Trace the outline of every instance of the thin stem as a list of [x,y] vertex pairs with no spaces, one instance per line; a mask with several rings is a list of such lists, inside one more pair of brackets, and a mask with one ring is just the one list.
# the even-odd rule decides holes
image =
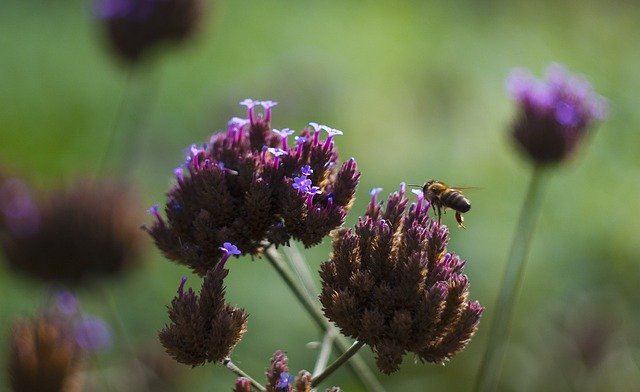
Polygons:
[[232,371],[232,372],[240,377],[243,377],[249,380],[252,385],[257,389],[262,392],[266,391],[266,388],[260,384],[251,377],[245,372],[232,362],[232,360],[227,356],[221,363],[228,369]]
[[333,344],[335,337],[335,330],[331,329],[326,332],[323,338],[319,354],[312,374],[317,375],[323,371],[326,367],[332,350]]
[[[333,330],[335,334],[334,345],[343,353],[347,351],[351,345],[350,340],[339,334],[336,329],[324,316],[320,308],[320,304],[316,296],[309,294],[304,286],[299,282],[291,271],[286,265],[279,253],[273,246],[268,246],[265,253],[266,258],[289,287],[300,302],[310,315],[319,328],[323,331],[328,331]],[[355,355],[349,363],[350,366],[359,378],[368,391],[377,392],[385,392],[384,388],[363,359],[359,355]]]
[[312,379],[311,387],[315,387],[327,377],[330,375],[341,366],[354,355],[358,352],[358,351],[365,343],[360,341],[355,341],[349,349],[347,350],[338,358],[332,363],[322,372],[316,376],[315,375]]
[[317,291],[316,286],[307,264],[297,246],[293,243],[288,247],[284,247],[284,252],[300,279],[309,294],[314,295]]
[[544,168],[536,166],[533,171],[529,186],[520,215],[513,240],[500,291],[496,302],[494,319],[490,330],[486,349],[476,381],[475,391],[495,391],[497,388],[507,344],[515,304],[517,300],[523,278],[528,253],[536,222],[539,215],[543,192],[545,175]]

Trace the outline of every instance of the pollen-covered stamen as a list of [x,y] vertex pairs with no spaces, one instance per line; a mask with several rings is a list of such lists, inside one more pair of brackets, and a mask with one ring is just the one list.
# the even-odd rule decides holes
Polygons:
[[295,132],[294,130],[290,130],[289,128],[285,128],[281,130],[276,129],[272,129],[272,131],[280,136],[282,140],[282,149],[287,150],[288,150],[287,139],[287,137]]
[[282,149],[278,148],[268,148],[267,151],[274,155],[274,159],[273,166],[277,168],[280,162],[279,157],[283,155],[288,155],[288,152]]

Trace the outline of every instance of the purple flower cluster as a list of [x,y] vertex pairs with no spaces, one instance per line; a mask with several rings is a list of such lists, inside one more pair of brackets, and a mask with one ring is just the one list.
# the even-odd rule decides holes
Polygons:
[[453,253],[447,253],[448,229],[429,217],[429,203],[421,197],[407,209],[408,200],[405,195],[405,187],[402,183],[400,191],[390,194],[385,211],[376,200],[379,188],[371,192],[372,198],[364,217],[360,218],[354,230],[341,228],[334,236],[332,258],[321,266],[322,291],[320,297],[326,317],[337,324],[342,333],[369,345],[375,353],[379,369],[386,374],[397,371],[405,353],[412,352],[422,361],[442,363],[463,349],[475,333],[483,307],[476,301],[468,300],[468,278],[462,273],[465,262]]
[[[169,192],[166,207],[166,220],[161,217],[156,206],[149,211],[155,216],[155,223],[148,230],[158,246],[168,258],[188,266],[202,276],[211,268],[215,267],[214,261],[221,255],[221,245],[226,242],[234,243],[244,254],[259,255],[267,244],[286,245],[291,238],[302,241],[307,247],[318,244],[329,232],[341,225],[352,202],[360,174],[353,158],[338,167],[338,156],[333,137],[342,132],[312,123],[312,128],[305,128],[292,144],[288,140],[295,132],[287,128],[280,130],[270,128],[272,109],[277,103],[247,99],[240,103],[247,108],[247,119],[234,118],[228,123],[226,132],[215,133],[206,145],[190,147],[183,165],[175,171],[177,183]],[[323,141],[321,136],[325,131],[328,136]]]
[[534,162],[539,164],[556,163],[568,157],[585,135],[589,127],[596,121],[606,118],[606,107],[604,99],[593,92],[590,84],[583,77],[570,75],[560,64],[553,64],[548,67],[544,81],[536,79],[529,71],[522,69],[515,69],[507,80],[508,90],[520,109],[519,115],[513,127],[513,135],[516,141]]

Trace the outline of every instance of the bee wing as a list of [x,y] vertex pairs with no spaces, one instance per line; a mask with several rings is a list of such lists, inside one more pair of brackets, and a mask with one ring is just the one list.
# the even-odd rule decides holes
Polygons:
[[472,186],[453,186],[449,188],[451,188],[457,190],[478,190],[483,189],[482,187]]

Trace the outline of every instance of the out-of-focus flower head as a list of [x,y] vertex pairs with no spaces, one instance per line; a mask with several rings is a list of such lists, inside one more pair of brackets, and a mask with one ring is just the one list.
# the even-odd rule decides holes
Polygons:
[[547,70],[545,80],[538,80],[526,69],[517,69],[512,72],[507,82],[509,92],[519,107],[519,114],[513,126],[513,138],[535,164],[550,164],[559,162],[568,157],[584,137],[593,123],[606,117],[606,107],[605,100],[594,92],[589,82],[581,76],[570,75],[560,64],[551,64]]
[[[213,266],[221,254],[221,247],[224,242],[231,242],[241,249],[243,254],[260,255],[266,243],[277,245],[287,244],[291,238],[301,241],[308,247],[318,244],[329,232],[341,225],[352,203],[360,174],[353,158],[338,166],[338,157],[334,137],[341,132],[325,126],[314,125],[317,129],[305,128],[294,144],[286,141],[294,132],[288,129],[273,130],[270,125],[272,109],[276,102],[247,99],[240,103],[247,108],[247,120],[235,118],[230,121],[225,132],[215,133],[207,144],[190,148],[184,164],[175,172],[177,183],[168,193],[165,221],[156,207],[150,211],[155,217],[155,222],[148,230],[158,247],[170,259],[188,266],[202,277]],[[321,137],[323,126],[328,129],[326,139]]]
[[133,63],[139,60],[158,44],[168,41],[181,41],[191,36],[200,21],[204,5],[202,0],[96,0],[96,16],[104,22],[108,38],[112,47],[121,58]]
[[219,264],[220,268],[211,269],[205,276],[199,297],[190,287],[186,292],[183,288],[187,277],[183,278],[178,290],[178,294],[172,301],[168,313],[172,323],[159,332],[159,337],[168,354],[181,363],[193,366],[203,365],[207,362],[219,362],[226,358],[246,331],[247,315],[243,309],[234,307],[225,303],[223,280],[229,270],[222,268],[226,254]]
[[110,332],[106,324],[99,318],[81,313],[77,305],[78,301],[73,295],[65,291],[52,296],[52,303],[40,311],[38,315],[32,319],[22,319],[15,322],[12,329],[9,354],[9,378],[12,391],[81,391],[83,386],[82,372],[89,352],[104,349],[110,342]]
[[119,274],[140,262],[143,237],[139,229],[139,223],[142,219],[136,199],[127,187],[116,183],[80,182],[72,186],[45,196],[37,202],[28,187],[20,180],[10,179],[0,184],[0,242],[9,265],[16,270],[49,282],[60,282],[68,284],[79,284],[91,279]]
[[338,326],[344,334],[367,344],[375,351],[378,368],[386,374],[397,371],[405,353],[413,352],[420,361],[442,363],[463,349],[475,333],[483,308],[478,302],[468,300],[468,279],[462,272],[465,262],[453,253],[447,252],[446,247],[449,239],[447,227],[428,217],[429,203],[421,197],[407,209],[408,200],[405,196],[405,187],[402,183],[400,191],[390,194],[385,211],[376,200],[377,191],[372,193],[372,201],[367,208],[365,216],[360,218],[354,230],[343,228],[334,234],[332,258],[321,266],[322,289],[320,298],[326,316]]
[[[281,351],[276,351],[271,359],[271,363],[266,373],[267,383],[265,387],[267,392],[310,392],[312,389],[312,374],[305,370],[301,370],[296,377],[289,373],[288,364],[288,359],[285,353]],[[244,377],[239,377],[235,383],[234,392],[252,392],[250,381]],[[325,392],[339,392],[342,390],[337,387],[327,388]]]

